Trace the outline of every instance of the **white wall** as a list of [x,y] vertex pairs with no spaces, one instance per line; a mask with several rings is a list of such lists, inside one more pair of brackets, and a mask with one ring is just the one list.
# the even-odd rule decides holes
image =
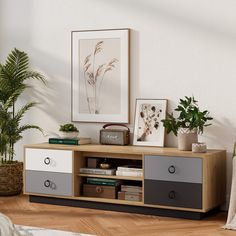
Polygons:
[[[38,82],[34,84],[38,92],[23,95],[21,103],[28,100],[34,95],[42,104],[30,112],[25,120],[39,125],[47,132],[57,132],[59,124],[70,121],[71,92],[70,65],[70,31],[86,29],[132,28],[131,39],[131,116],[133,117],[135,98],[169,98],[169,110],[175,107],[180,97],[194,95],[202,108],[209,110],[214,118],[213,125],[207,129],[200,139],[207,142],[208,148],[225,148],[228,152],[228,193],[229,189],[231,170],[231,159],[233,144],[236,139],[236,96],[235,92],[236,82],[236,1],[230,0],[91,0],[0,0],[0,61],[2,62],[13,47],[26,51],[30,56],[32,67],[45,73],[48,79],[48,87],[43,87]],[[31,131],[24,135],[24,140],[17,145],[17,158],[22,159],[22,144],[27,143],[34,143],[48,140],[37,132]],[[83,124],[78,124],[82,136],[91,136],[96,142],[101,124]],[[167,139],[167,146],[176,146],[176,138],[170,134]]]

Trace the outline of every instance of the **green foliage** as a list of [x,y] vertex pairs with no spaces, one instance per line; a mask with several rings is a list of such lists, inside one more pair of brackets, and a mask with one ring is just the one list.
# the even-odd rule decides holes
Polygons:
[[40,73],[33,71],[29,70],[29,59],[26,53],[15,49],[8,55],[5,64],[0,64],[0,154],[2,163],[14,163],[13,159],[14,157],[14,144],[22,138],[22,132],[29,129],[37,129],[41,131],[43,130],[39,127],[35,125],[25,124],[27,125],[21,125],[21,121],[27,111],[36,105],[36,102],[31,102],[24,105],[18,110],[16,112],[16,103],[20,95],[28,88],[30,88],[30,86],[26,84],[26,81],[30,79],[35,79],[40,81],[46,84],[44,77]]
[[73,125],[75,124],[70,123],[66,123],[68,124],[60,125],[60,127],[59,131],[68,132],[78,132],[78,129]]
[[206,122],[208,122],[208,121],[213,119],[213,118],[209,116],[209,111],[205,110],[201,112],[194,97],[189,97],[185,96],[185,99],[180,99],[180,100],[179,104],[175,110],[179,112],[179,115],[176,119],[173,115],[173,113],[167,115],[166,119],[162,120],[163,124],[167,131],[167,133],[173,132],[177,137],[178,128],[187,128],[191,130],[197,128],[197,129],[199,133],[203,133],[203,129],[211,124]]

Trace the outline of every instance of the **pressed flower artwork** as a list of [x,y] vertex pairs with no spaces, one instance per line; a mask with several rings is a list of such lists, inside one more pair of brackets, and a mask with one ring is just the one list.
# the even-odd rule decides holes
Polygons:
[[123,29],[119,30],[109,30],[87,31],[76,31],[72,32],[72,121],[105,122],[127,123],[129,119],[128,89],[129,83],[129,50],[128,46],[129,34],[129,29]]
[[136,102],[135,126],[134,133],[134,139],[133,144],[135,145],[158,146],[164,147],[164,138],[165,130],[161,121],[163,119],[165,119],[166,112],[167,100],[163,99],[137,99]]

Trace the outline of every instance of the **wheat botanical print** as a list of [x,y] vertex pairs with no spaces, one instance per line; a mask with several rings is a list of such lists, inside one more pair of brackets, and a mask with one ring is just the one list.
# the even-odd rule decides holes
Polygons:
[[99,39],[97,40],[81,40],[80,45],[80,56],[81,58],[80,63],[80,67],[82,71],[81,82],[80,90],[81,98],[81,102],[80,104],[83,110],[82,113],[97,114],[102,114],[106,113],[115,114],[120,112],[113,110],[113,106],[117,106],[119,111],[120,89],[119,78],[120,68],[119,61],[120,63],[119,55],[119,51],[114,47],[117,42],[116,39]]
[[144,104],[140,104],[139,110],[138,125],[138,132],[137,141],[150,141],[153,139],[155,139],[155,137],[158,133],[158,129],[160,124],[160,119],[162,111],[162,107],[159,107],[161,106],[155,104],[151,104],[143,103]]

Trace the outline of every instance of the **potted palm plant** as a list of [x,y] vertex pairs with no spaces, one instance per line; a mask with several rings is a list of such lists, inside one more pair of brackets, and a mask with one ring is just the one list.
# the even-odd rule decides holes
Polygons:
[[205,110],[201,111],[194,97],[188,97],[186,95],[184,99],[180,99],[179,104],[175,110],[175,111],[179,112],[179,115],[176,119],[173,114],[167,113],[166,119],[162,120],[163,124],[166,129],[167,133],[173,132],[178,138],[178,148],[181,150],[192,150],[192,143],[196,143],[198,140],[198,134],[204,133],[203,132],[204,127],[211,125],[208,121],[214,119],[209,116],[209,111]]
[[33,89],[26,82],[27,80],[34,79],[40,80],[41,82],[45,83],[44,76],[35,71],[29,70],[29,59],[26,53],[15,49],[7,57],[5,64],[0,64],[0,195],[12,195],[20,193],[22,190],[23,163],[15,160],[15,152],[14,148],[16,142],[20,140],[24,131],[30,129],[37,129],[42,131],[39,126],[27,124],[21,125],[21,121],[23,117],[28,110],[37,104],[34,102],[30,102],[16,109],[16,104],[21,94],[27,89]]

